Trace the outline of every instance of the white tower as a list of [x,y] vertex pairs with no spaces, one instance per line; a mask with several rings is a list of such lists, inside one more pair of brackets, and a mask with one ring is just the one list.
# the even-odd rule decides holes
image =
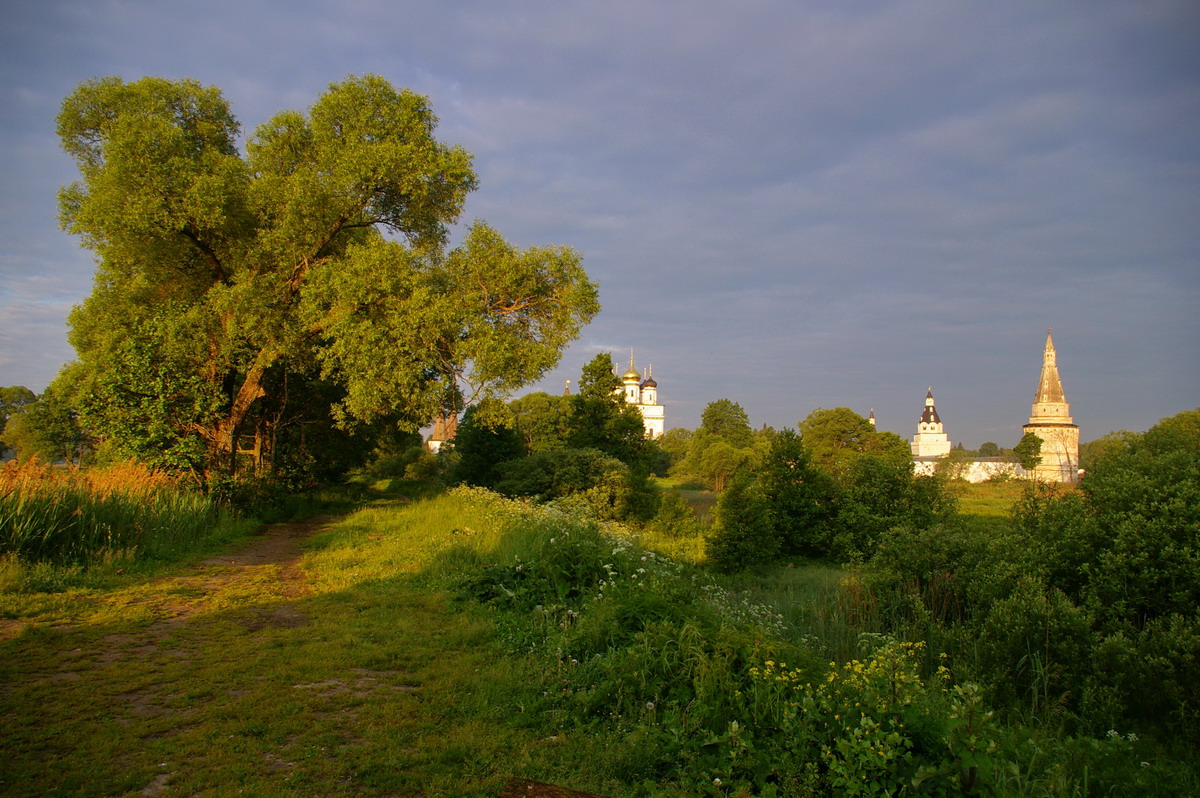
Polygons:
[[630,357],[630,365],[629,370],[621,377],[622,381],[625,401],[630,404],[637,405],[641,403],[640,389],[641,376],[636,370],[634,363],[634,358],[633,351],[631,348]]
[[657,384],[652,375],[652,366],[647,371],[646,376],[640,385],[641,393],[641,402],[638,407],[643,416],[645,432],[648,437],[653,439],[663,436],[665,424],[665,415],[664,406],[658,403],[657,392]]
[[918,430],[911,443],[912,454],[916,457],[943,457],[948,455],[951,449],[951,445],[936,409],[931,387],[929,387],[924,408],[918,423]]
[[1028,424],[1024,425],[1023,432],[1036,434],[1042,441],[1041,461],[1033,471],[1033,476],[1037,479],[1050,482],[1078,482],[1079,444],[1079,428],[1073,422],[1062,386],[1056,363],[1056,352],[1049,328],[1043,354],[1043,365]]

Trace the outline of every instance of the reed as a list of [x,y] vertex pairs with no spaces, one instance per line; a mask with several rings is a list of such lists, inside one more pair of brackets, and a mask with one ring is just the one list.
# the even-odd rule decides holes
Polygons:
[[222,524],[226,514],[210,499],[179,484],[169,476],[135,463],[123,463],[100,469],[83,470],[58,467],[32,460],[21,463],[10,461],[0,471],[0,554],[8,554],[24,561],[63,564],[83,564],[121,552],[131,558],[159,557],[190,547]]

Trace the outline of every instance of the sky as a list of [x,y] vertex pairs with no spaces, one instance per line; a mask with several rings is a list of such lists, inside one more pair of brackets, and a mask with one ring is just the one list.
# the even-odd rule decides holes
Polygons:
[[558,393],[597,352],[610,351],[623,372],[633,348],[639,370],[651,364],[669,427],[695,428],[707,403],[726,397],[743,405],[754,425],[790,426],[819,406],[874,410],[880,428],[911,438],[930,386],[952,442],[1016,444],[1037,386],[1047,328],[1053,326],[1064,390],[1085,442],[1117,429],[1144,430],[1166,416],[1200,406],[1200,5],[1191,0],[1015,0],[999,3],[742,0],[492,1],[311,0],[168,2],[153,0],[6,0],[0,31],[0,384],[42,389],[74,354],[67,341],[66,314],[91,291],[94,257],[58,227],[56,191],[78,176],[54,134],[60,102],[82,82],[99,76],[189,78],[221,88],[248,136],[278,111],[307,109],[331,82],[371,72],[428,96],[440,120],[438,138],[471,151],[480,186],[468,201],[462,221],[485,219],[517,246],[564,245],[575,248],[601,291],[603,310],[535,389]]

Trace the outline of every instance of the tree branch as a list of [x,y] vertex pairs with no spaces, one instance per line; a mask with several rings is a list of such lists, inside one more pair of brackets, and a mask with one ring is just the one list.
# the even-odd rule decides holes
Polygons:
[[213,249],[203,242],[190,226],[186,226],[180,231],[182,235],[193,243],[205,257],[209,263],[210,269],[217,280],[226,285],[229,281],[229,276]]

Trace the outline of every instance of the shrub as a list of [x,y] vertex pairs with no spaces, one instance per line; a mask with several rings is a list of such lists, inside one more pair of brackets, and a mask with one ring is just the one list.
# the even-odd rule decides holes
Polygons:
[[1022,709],[1043,722],[1055,720],[1074,710],[1078,687],[1088,675],[1091,640],[1089,617],[1059,589],[1045,586],[1039,579],[1029,579],[1021,582],[1011,596],[994,603],[980,627],[975,667],[988,682],[997,705]]
[[780,551],[781,543],[768,501],[745,473],[735,476],[731,485],[720,497],[717,507],[717,522],[708,540],[707,554],[709,562],[719,571],[730,573],[772,562]]

